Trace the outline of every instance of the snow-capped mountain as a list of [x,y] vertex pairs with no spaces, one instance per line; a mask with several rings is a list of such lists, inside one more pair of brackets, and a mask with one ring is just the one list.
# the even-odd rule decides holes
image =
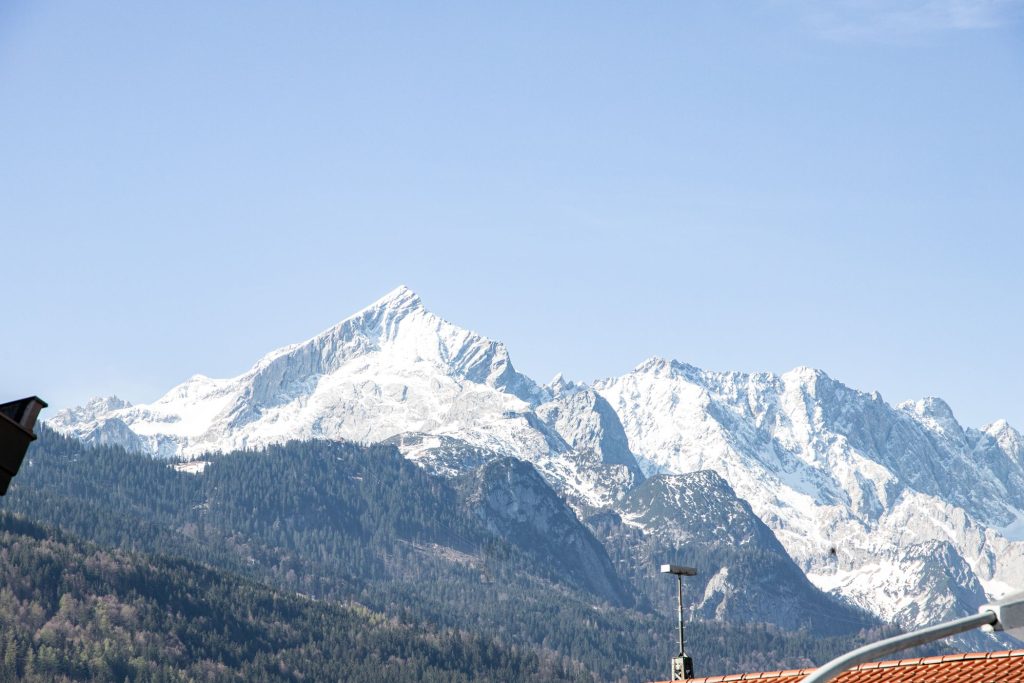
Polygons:
[[[817,586],[837,593],[887,619],[911,625],[935,621],[983,602],[981,586],[991,595],[1001,595],[1011,587],[1024,586],[1024,546],[1018,529],[1024,494],[1020,435],[1001,422],[982,430],[963,430],[946,404],[936,398],[892,407],[879,396],[850,389],[819,371],[801,368],[782,375],[707,372],[679,362],[651,359],[623,377],[597,382],[594,388],[618,411],[633,450],[647,472],[681,473],[710,469],[722,475],[776,535]],[[932,590],[937,585],[957,590]]]
[[310,340],[273,351],[259,360],[249,371],[234,379],[220,380],[196,375],[152,404],[131,406],[112,398],[95,401],[83,408],[60,413],[50,425],[89,442],[108,438],[128,428],[148,452],[169,456],[257,447],[285,440],[323,437],[376,442],[401,432],[423,432],[456,436],[474,444],[499,450],[555,452],[564,446],[529,424],[523,414],[541,390],[530,380],[514,371],[504,346],[457,327],[426,311],[419,297],[402,286],[370,306]]
[[[552,394],[515,370],[504,345],[458,327],[426,310],[418,295],[401,286],[363,310],[309,340],[273,351],[257,361],[249,371],[233,379],[214,379],[196,375],[151,404],[135,406],[116,398],[94,399],[85,406],[60,412],[48,425],[88,443],[115,443],[161,456],[195,457],[205,453],[254,448],[295,439],[327,438],[367,442],[394,440],[407,456],[449,476],[505,454],[533,462],[556,487],[579,504],[600,506],[640,475],[615,417],[618,442],[601,451],[601,443],[588,444],[582,455],[597,453],[612,490],[606,490],[591,470],[579,468],[577,454],[559,433],[532,410]],[[580,404],[562,411],[579,416],[588,408]],[[608,422],[608,415],[593,418],[598,423]]]
[[[812,583],[884,618],[910,625],[932,622],[1024,585],[1024,438],[1003,421],[978,430],[962,428],[947,405],[937,398],[891,406],[878,395],[852,390],[819,371],[801,368],[782,375],[708,372],[673,361],[651,359],[624,376],[585,385],[558,378],[545,387],[516,371],[503,344],[455,326],[425,309],[418,296],[402,287],[312,339],[269,353],[238,378],[193,377],[150,405],[132,405],[115,398],[95,399],[82,407],[60,412],[48,425],[90,443],[116,444],[162,456],[195,457],[205,453],[258,447],[294,439],[320,438],[394,442],[408,459],[444,476],[457,477],[508,455],[531,463],[582,518],[606,510],[646,538],[658,537],[648,513],[638,508],[638,491],[661,491],[661,497],[684,496],[685,480],[669,486],[643,484],[644,476],[714,471],[763,521]],[[725,593],[740,589],[724,574],[716,579]],[[710,497],[701,505],[717,506],[721,497]],[[720,510],[706,518],[722,519]]]

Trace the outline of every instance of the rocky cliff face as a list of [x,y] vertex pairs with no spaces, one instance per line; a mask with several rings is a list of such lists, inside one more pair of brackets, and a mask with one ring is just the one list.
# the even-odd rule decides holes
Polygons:
[[553,477],[561,481],[571,481],[573,485],[561,487],[572,497],[575,506],[582,510],[594,510],[617,505],[629,491],[645,479],[633,454],[629,449],[628,440],[616,413],[602,396],[588,388],[563,386],[556,379],[548,391],[554,398],[536,408],[536,413],[540,420],[563,439],[571,450],[563,457],[544,464],[546,470],[558,473]]
[[529,463],[513,458],[500,458],[481,467],[466,476],[461,485],[467,499],[467,506],[492,532],[511,542],[539,560],[548,563],[554,575],[582,587],[614,604],[633,604],[632,591],[616,573],[603,547],[564,502]]
[[706,619],[739,622],[751,621],[776,624],[790,630],[809,628],[820,635],[847,632],[875,624],[867,612],[851,607],[843,600],[826,595],[809,582],[768,527],[754,513],[749,504],[736,496],[730,485],[715,472],[707,470],[678,475],[656,474],[629,492],[619,507],[619,524],[597,521],[594,529],[623,555],[638,585],[648,587],[651,599],[664,602],[665,578],[653,575],[661,562],[686,562],[700,567],[700,574],[686,579],[685,594],[689,610]]

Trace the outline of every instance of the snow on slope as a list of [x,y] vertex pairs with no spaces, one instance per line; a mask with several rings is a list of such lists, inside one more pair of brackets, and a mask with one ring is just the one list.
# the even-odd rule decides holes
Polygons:
[[83,407],[62,411],[48,425],[92,443],[113,443],[163,456],[197,457],[204,453],[256,447],[292,439],[321,438],[395,442],[406,456],[439,473],[452,477],[508,454],[531,462],[579,513],[622,508],[624,496],[644,479],[640,471],[675,473],[714,470],[751,506],[814,583],[889,619],[914,605],[907,625],[933,621],[980,600],[979,584],[991,597],[1024,586],[1024,438],[1003,421],[979,430],[961,428],[947,405],[935,398],[890,407],[879,395],[853,391],[819,371],[800,368],[783,375],[706,372],[683,364],[653,358],[625,376],[585,386],[557,379],[545,388],[514,370],[505,346],[456,326],[427,311],[415,293],[402,287],[312,339],[269,353],[244,374],[227,380],[195,376],[149,405],[131,405],[116,398],[94,399]]
[[963,430],[943,402],[933,399],[891,407],[878,395],[853,391],[819,371],[801,367],[783,375],[706,372],[679,362],[651,359],[623,377],[597,382],[594,387],[617,411],[635,454],[648,474],[656,472],[682,473],[710,469],[721,474],[776,535],[817,586],[834,591],[886,619],[899,619],[907,626],[939,620],[984,600],[980,586],[995,597],[1012,587],[1024,587],[1024,544],[1000,534],[999,528],[1016,529],[1024,503],[1024,482],[1019,435],[1002,422],[983,430]]
[[[600,507],[611,495],[603,483],[568,458],[575,453],[558,432],[533,413],[533,406],[552,397],[549,392],[514,370],[504,345],[454,325],[426,310],[418,295],[401,286],[368,307],[309,340],[273,351],[259,360],[248,372],[231,379],[190,378],[150,405],[132,405],[115,398],[92,400],[84,407],[61,411],[48,426],[89,443],[116,443],[162,456],[197,457],[205,453],[258,447],[294,439],[326,438],[370,442],[392,440],[410,457],[450,477],[478,463],[509,454],[532,462],[560,489],[578,503]],[[634,476],[641,476],[621,434],[617,465],[632,462]]]
[[546,388],[552,399],[536,408],[535,413],[545,424],[560,435],[573,451],[568,456],[541,463],[541,468],[552,480],[572,482],[571,489],[574,493],[573,506],[584,513],[619,503],[630,489],[642,482],[644,477],[634,455],[629,449],[627,437],[616,413],[604,398],[589,388],[564,383],[559,376]]
[[513,369],[504,346],[459,328],[426,311],[417,295],[402,286],[353,316],[309,340],[270,352],[240,377],[221,381],[196,375],[150,405],[129,406],[115,401],[94,401],[84,408],[61,412],[49,425],[89,442],[126,425],[146,448],[156,454],[194,456],[204,452],[256,447],[285,440],[323,437],[375,442],[406,431],[453,435],[489,449],[546,453],[558,449],[522,417],[531,409],[528,402],[541,389]]

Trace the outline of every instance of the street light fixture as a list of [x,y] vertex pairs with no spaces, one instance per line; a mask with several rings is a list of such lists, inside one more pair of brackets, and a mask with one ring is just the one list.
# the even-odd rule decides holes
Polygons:
[[1016,638],[1024,638],[1024,591],[982,606],[978,614],[965,617],[897,636],[864,646],[834,659],[824,665],[805,678],[801,683],[826,683],[845,671],[859,664],[874,660],[881,656],[977,628],[987,631],[1002,631]]
[[660,569],[661,573],[672,574],[677,577],[678,585],[678,617],[679,639],[679,654],[672,659],[671,674],[671,681],[686,680],[694,678],[694,672],[692,660],[685,652],[683,607],[682,596],[682,576],[695,576],[697,572],[696,568],[669,564],[662,564]]
[[33,429],[39,412],[48,405],[35,395],[21,400],[0,404],[0,496],[5,494],[12,477],[17,474],[29,444],[36,439]]

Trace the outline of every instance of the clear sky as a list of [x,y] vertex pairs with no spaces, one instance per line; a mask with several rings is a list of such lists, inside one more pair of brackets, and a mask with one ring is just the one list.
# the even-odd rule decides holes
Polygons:
[[584,381],[624,373],[652,354],[712,369],[783,371],[806,364],[893,402],[928,395],[943,396],[963,422],[977,426],[1002,416],[1024,429],[1024,263],[1024,4],[1008,0],[483,3],[475,2],[48,2],[4,0],[0,4],[0,238],[6,295],[0,342],[0,385],[9,399],[36,392],[58,409],[103,393],[148,402],[194,373],[233,377],[270,349],[309,337],[403,283],[420,293],[431,311],[508,344],[516,367],[543,382],[559,371]]

